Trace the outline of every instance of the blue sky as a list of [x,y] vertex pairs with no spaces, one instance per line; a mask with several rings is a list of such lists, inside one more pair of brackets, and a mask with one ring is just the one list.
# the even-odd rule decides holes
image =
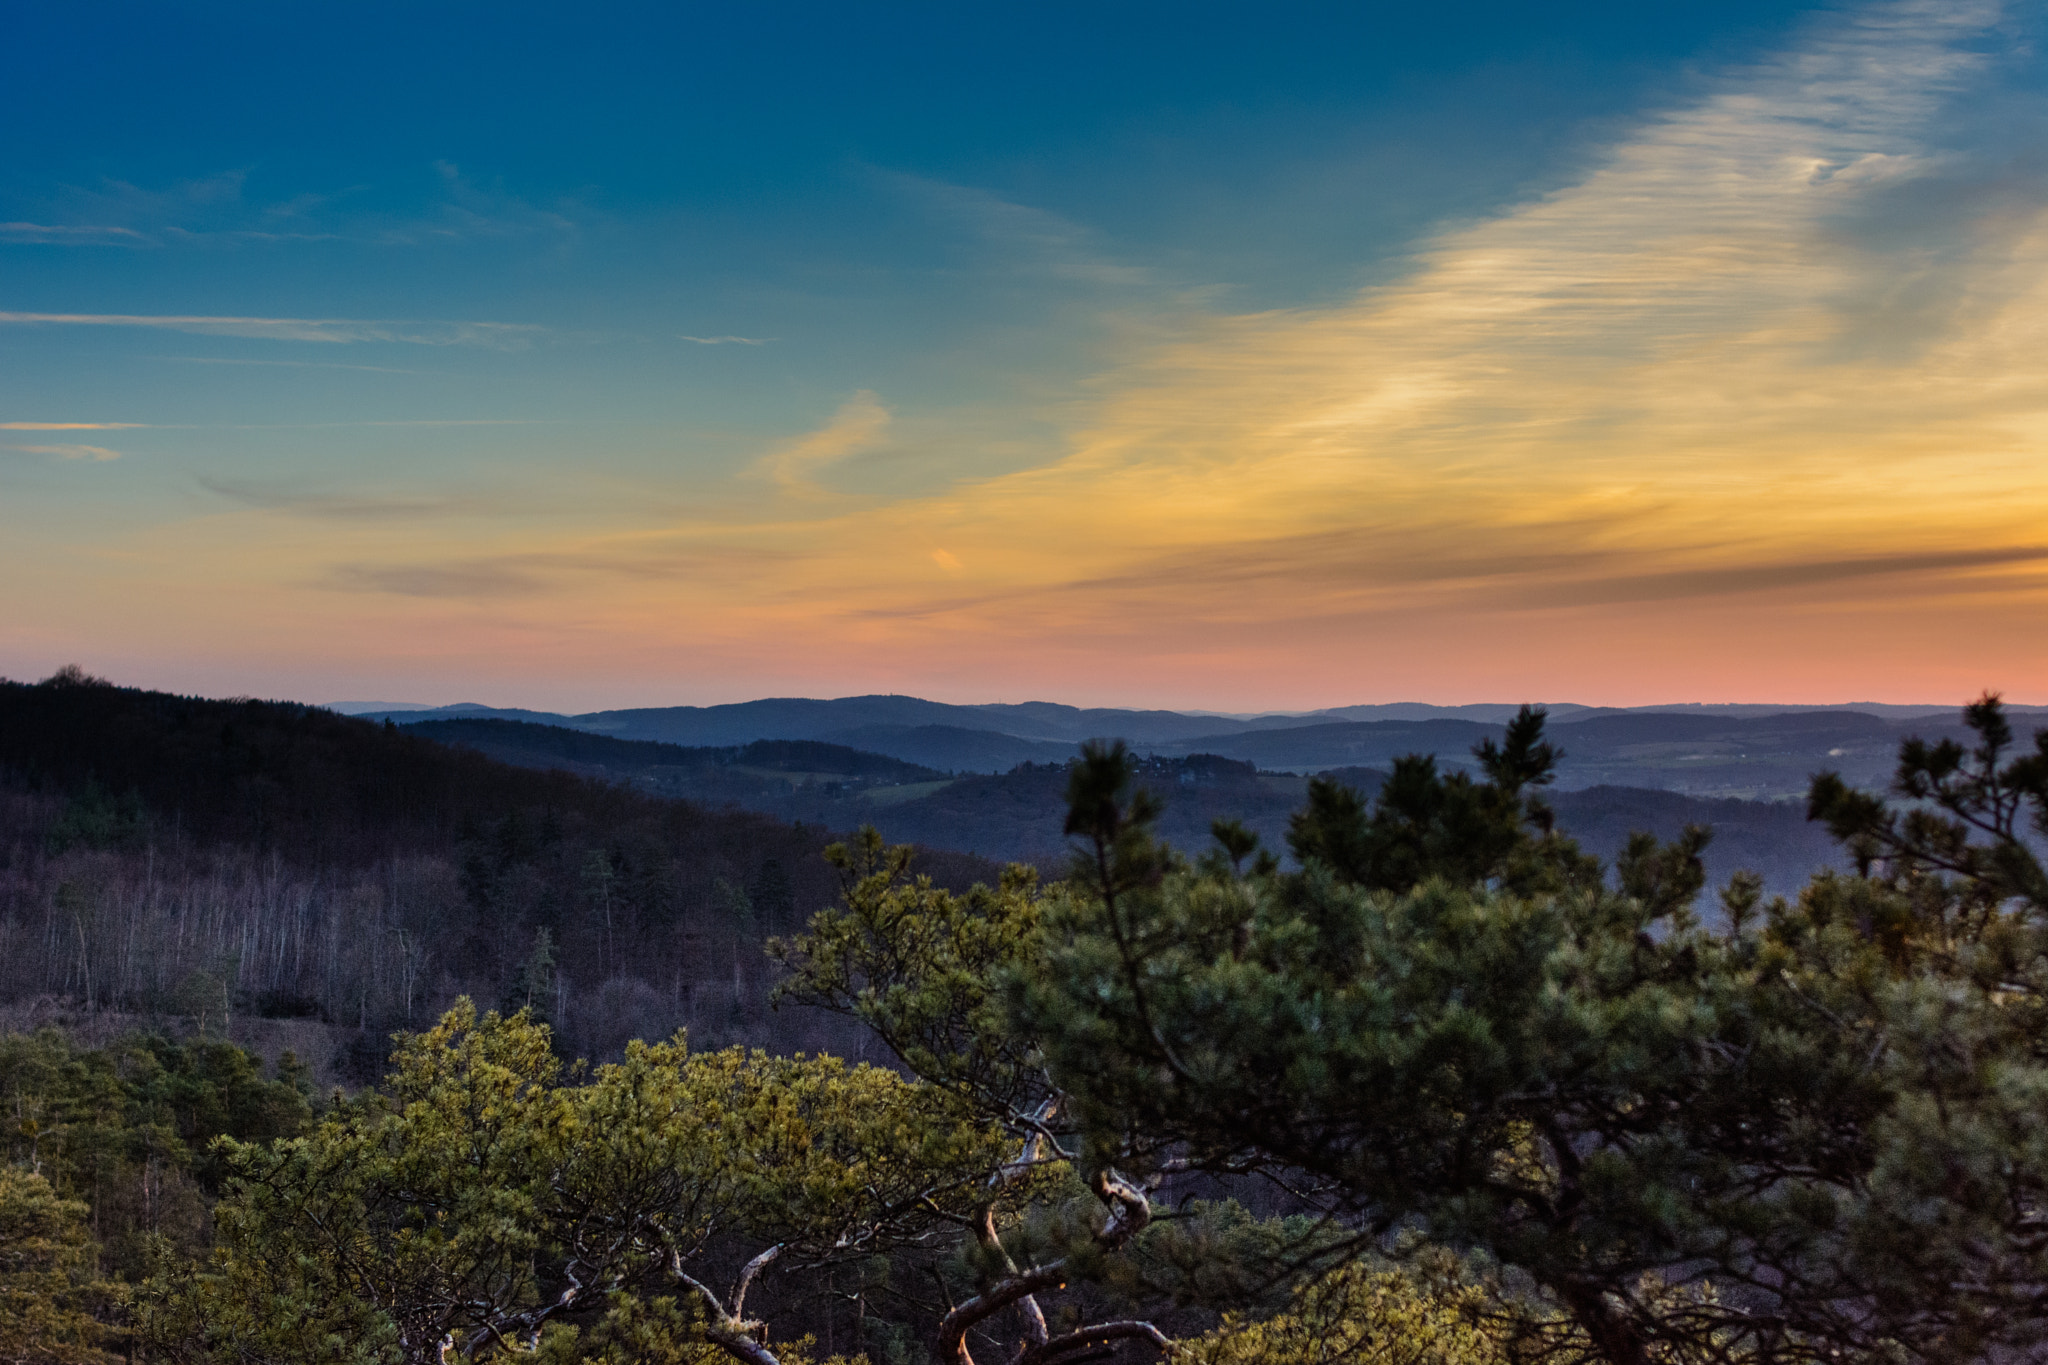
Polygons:
[[[1,267],[10,310],[52,312],[482,318],[573,330],[594,355],[570,372],[665,374],[702,401],[791,378],[861,387],[900,376],[950,394],[965,376],[930,369],[962,342],[1068,351],[1074,324],[1059,304],[1102,309],[1101,282],[1029,276],[1030,256],[1082,249],[1158,288],[1199,290],[1221,307],[1256,308],[1329,298],[1397,268],[1404,245],[1449,217],[1483,213],[1563,179],[1631,112],[1681,93],[1698,65],[1741,60],[1796,21],[1794,6],[1726,4],[1547,6],[1076,6],[14,5],[7,13],[17,59],[0,101],[10,135],[1,190],[7,218],[24,224]],[[676,334],[772,336],[780,351],[739,357],[671,346]],[[561,397],[658,404],[635,383]],[[190,370],[133,380],[190,395]],[[105,334],[69,344],[104,355]]]
[[[1928,72],[1836,101],[1833,134],[1924,93],[1874,156],[1919,169],[1826,222],[1837,252],[1928,262],[2039,206],[2041,89],[2032,7],[1719,4],[1172,6],[4,5],[11,71],[0,92],[0,451],[0,572],[27,606],[0,634],[0,673],[31,677],[72,658],[133,681],[225,692],[384,693],[588,705],[891,688],[983,700],[1012,685],[1068,699],[1232,705],[1331,704],[1507,685],[1452,652],[1440,673],[1364,670],[1355,648],[1302,671],[1322,627],[1221,623],[1234,663],[1197,640],[1146,639],[1155,668],[1118,671],[1113,621],[1070,649],[1058,608],[981,606],[973,624],[894,581],[866,586],[906,628],[855,627],[831,557],[760,577],[894,508],[1015,499],[1010,481],[1065,467],[1185,338],[1256,318],[1312,319],[1418,278],[1452,241],[1594,182],[1621,149],[1649,145],[1674,110],[1736,107],[1758,70],[1789,71],[1845,31]],[[1975,255],[1968,286],[1926,267],[1930,304],[1901,303],[1835,345],[1896,346],[1899,309],[1949,307],[1990,269]],[[916,559],[945,594],[986,560],[934,529]],[[1093,559],[1066,581],[1012,566],[1002,591],[1065,591],[1124,572]],[[1831,541],[1826,564],[1881,559],[1875,523]],[[1633,675],[1602,700],[1659,700],[1683,671]],[[1851,682],[1803,665],[1752,684],[1796,692]],[[1295,508],[1299,534],[1385,538],[1369,517],[1312,529]],[[1584,692],[1577,645],[1544,682]],[[1320,571],[1301,564],[1258,589],[1282,598]],[[1574,626],[1619,653],[1627,621]],[[1724,529],[1698,544],[1721,551],[1756,538]],[[1239,539],[1211,528],[1199,542],[1227,557]],[[674,602],[727,604],[685,624]],[[664,546],[623,568],[619,545]],[[1347,616],[1347,639],[1389,628]],[[1481,629],[1452,610],[1436,630]]]

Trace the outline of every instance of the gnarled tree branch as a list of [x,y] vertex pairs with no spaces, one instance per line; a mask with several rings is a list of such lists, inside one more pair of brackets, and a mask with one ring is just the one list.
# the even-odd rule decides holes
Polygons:
[[1032,1346],[1018,1357],[1014,1365],[1053,1365],[1057,1362],[1070,1361],[1083,1352],[1105,1347],[1117,1340],[1136,1339],[1150,1342],[1163,1353],[1171,1354],[1175,1343],[1150,1322],[1131,1320],[1118,1320],[1091,1325]]

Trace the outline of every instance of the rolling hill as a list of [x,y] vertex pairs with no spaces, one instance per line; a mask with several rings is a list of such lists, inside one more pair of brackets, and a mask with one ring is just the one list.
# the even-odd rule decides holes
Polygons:
[[[946,773],[1000,774],[1023,762],[1063,762],[1088,738],[1123,738],[1138,752],[1165,757],[1213,754],[1249,762],[1261,769],[1306,774],[1344,766],[1384,767],[1402,753],[1431,753],[1448,766],[1467,764],[1473,743],[1498,733],[1512,706],[1433,707],[1415,703],[1347,707],[1310,714],[1237,717],[1190,713],[1077,708],[1047,703],[959,706],[897,695],[833,699],[773,699],[723,706],[634,709],[571,715],[472,706],[375,712],[400,724],[492,718],[556,726],[615,738],[700,747],[733,747],[773,738],[838,744]],[[1757,800],[1797,800],[1815,771],[1831,767],[1859,786],[1878,786],[1887,781],[1899,740],[1911,733],[1939,739],[1963,734],[1954,709],[1870,705],[1862,707],[1679,706],[1620,710],[1561,705],[1552,708],[1552,733],[1567,753],[1558,784],[1567,791],[1608,785]],[[2023,735],[2048,718],[2048,709],[2017,707],[2011,709]]]
[[[429,722],[410,728],[454,744],[473,744],[508,762],[563,768],[650,792],[702,802],[727,802],[775,816],[843,831],[872,823],[891,841],[958,850],[997,862],[1027,862],[1057,876],[1070,853],[1063,831],[1065,763],[1024,762],[1003,773],[950,776],[839,746],[799,741],[772,752],[767,742],[741,748],[701,749],[619,740],[517,721]],[[1741,867],[1759,872],[1773,890],[1794,893],[1815,870],[1841,864],[1824,830],[1807,823],[1799,804],[1706,798],[1630,787],[1596,785],[1557,792],[1552,799],[1563,826],[1596,855],[1611,860],[1636,828],[1673,838],[1687,823],[1711,824],[1718,833],[1705,861],[1716,886]],[[1212,820],[1240,819],[1277,852],[1284,852],[1288,818],[1305,800],[1308,778],[1299,772],[1262,770],[1250,761],[1218,755],[1148,755],[1141,763],[1141,780],[1165,800],[1160,833],[1179,848],[1195,852],[1208,845]],[[1487,728],[1464,722],[1425,722],[1396,729],[1440,744]],[[1370,795],[1386,776],[1382,767],[1350,765],[1323,772]],[[787,751],[780,769],[767,754]]]

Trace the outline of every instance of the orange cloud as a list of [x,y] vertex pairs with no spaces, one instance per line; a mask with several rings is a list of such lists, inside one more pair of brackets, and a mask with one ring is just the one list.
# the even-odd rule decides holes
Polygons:
[[[1178,337],[1104,377],[1098,412],[1059,462],[802,529],[810,555],[792,568],[785,599],[793,616],[859,623],[873,644],[943,631],[1017,657],[1082,631],[1169,656],[1221,631],[1252,649],[1289,653],[1283,675],[1358,690],[1357,663],[1394,647],[1439,653],[1510,614],[1544,619],[1542,654],[1523,662],[1560,686],[1593,686],[1591,664],[1634,671],[1645,648],[1702,658],[1704,601],[1726,599],[1753,616],[1838,610],[1860,621],[1852,640],[1833,639],[1841,687],[1882,667],[1900,632],[1932,614],[2041,622],[2040,563],[2048,516],[2048,219],[2040,207],[1969,222],[1943,253],[1858,245],[1847,227],[1894,212],[1900,195],[1937,193],[1924,126],[1985,60],[1971,44],[1988,7],[1901,5],[1835,19],[1801,47],[1652,122],[1572,187],[1429,244],[1409,279],[1331,308],[1186,319]],[[975,547],[976,591],[935,596],[897,551],[927,537]],[[2041,661],[2039,648],[1957,644],[2020,671]],[[1941,306],[1902,309],[1902,274]],[[1713,687],[1756,688],[1732,667]],[[1870,634],[1871,612],[1891,612],[1894,627]],[[1446,682],[1465,664],[1443,655]]]
[[1332,305],[1227,317],[1194,312],[1096,378],[1058,458],[892,500],[833,492],[824,474],[918,421],[920,460],[943,468],[944,432],[861,391],[820,428],[774,447],[731,484],[664,491],[688,516],[589,511],[452,523],[430,543],[392,516],[268,517],[254,508],[212,514],[125,541],[76,592],[149,573],[222,612],[161,627],[196,648],[244,649],[255,630],[279,656],[423,658],[468,677],[644,678],[645,699],[897,688],[969,698],[1018,697],[1252,707],[1386,700],[1951,699],[1997,684],[2023,695],[2048,665],[2048,206],[2001,199],[1994,212],[1944,192],[1950,162],[1929,133],[1950,96],[1981,73],[1993,7],[1941,0],[1828,16],[1795,48],[1642,125],[1572,185],[1423,244],[1406,279]]
[[850,456],[876,447],[890,426],[891,415],[873,392],[863,390],[844,403],[825,426],[777,448],[761,458],[756,467],[769,474],[784,491],[809,495],[818,493],[813,481],[816,474]]

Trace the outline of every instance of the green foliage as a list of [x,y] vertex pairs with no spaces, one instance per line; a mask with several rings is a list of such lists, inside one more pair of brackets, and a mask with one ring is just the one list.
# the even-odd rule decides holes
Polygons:
[[[733,1358],[726,1348],[706,1342],[704,1316],[690,1305],[664,1295],[645,1300],[624,1293],[613,1295],[603,1315],[586,1331],[565,1323],[549,1323],[535,1347],[510,1351],[507,1358],[540,1365],[713,1365]],[[851,1361],[839,1354],[821,1358],[814,1355],[815,1342],[808,1336],[776,1344],[772,1357],[781,1365],[866,1365],[864,1356]]]
[[537,1024],[548,1025],[552,1022],[556,982],[556,961],[553,936],[546,926],[535,928],[532,950],[515,972],[504,999],[503,1012],[508,1015],[524,1012]]
[[96,781],[88,778],[77,794],[67,801],[63,813],[51,828],[47,841],[50,853],[61,854],[75,846],[104,849],[130,846],[139,840],[145,827],[147,816],[140,793],[133,789],[117,799]]
[[[1211,834],[1217,845],[1216,854],[1226,860],[1232,873],[1243,873],[1245,860],[1258,850],[1259,836],[1237,819],[1226,820],[1218,819],[1211,823]],[[1268,874],[1278,869],[1270,854],[1261,852],[1259,861],[1253,865],[1255,871]],[[1220,863],[1215,870],[1221,871]]]
[[0,1166],[0,1360],[21,1365],[110,1365],[115,1358],[109,1349],[121,1335],[102,1320],[120,1301],[119,1289],[100,1280],[95,1272],[84,1203],[61,1199],[43,1176],[15,1167]]
[[[773,945],[790,971],[783,995],[847,1014],[871,1026],[913,1073],[1010,1131],[1016,1155],[990,1192],[981,1225],[960,1250],[973,1294],[947,1311],[938,1334],[941,1361],[965,1362],[970,1338],[992,1347],[1003,1341],[1003,1315],[1022,1309],[1019,1332],[1033,1362],[1086,1357],[1105,1341],[1164,1341],[1152,1321],[1098,1317],[1113,1309],[1249,1303],[1267,1293],[1305,1248],[1329,1240],[1318,1226],[1253,1218],[1235,1203],[1196,1203],[1174,1210],[1155,1209],[1148,1192],[1116,1169],[1130,1151],[1081,1151],[1067,1096],[1049,1077],[1038,1039],[1011,1026],[1004,985],[1048,953],[1046,900],[1029,870],[1014,867],[999,886],[955,895],[909,875],[911,849],[888,849],[870,828],[853,844],[828,850],[844,881],[842,906],[814,916],[808,933]],[[1121,750],[1100,750],[1071,773],[1077,824],[1091,818],[1107,830],[1113,874],[1132,886],[1159,880],[1179,864],[1174,855],[1145,841],[1143,822],[1129,816]]]
[[[1019,1365],[1058,1365],[1156,1346],[1203,1365],[1601,1360],[1621,1365],[2024,1358],[2047,1342],[2048,886],[2029,838],[2048,833],[2048,739],[2018,756],[2003,709],[1989,696],[1965,712],[1978,745],[1905,745],[1890,806],[1823,773],[1810,807],[1858,855],[1859,875],[1817,877],[1795,902],[1764,900],[1755,877],[1730,882],[1715,925],[1699,912],[1707,831],[1632,840],[1605,870],[1558,832],[1539,795],[1559,759],[1533,709],[1476,752],[1476,776],[1405,759],[1375,802],[1320,782],[1290,831],[1297,867],[1282,868],[1240,823],[1216,821],[1214,849],[1191,861],[1156,837],[1157,804],[1121,746],[1092,746],[1066,775],[1076,859],[1059,884],[1014,867],[993,887],[944,891],[871,831],[830,850],[843,900],[773,947],[789,973],[782,995],[865,1023],[915,1078],[833,1059],[636,1042],[611,1066],[565,1066],[537,1010],[552,996],[553,936],[540,924],[501,1017],[462,1006],[399,1048],[385,1092],[342,1104],[309,1129],[301,1076],[270,1079],[225,1043],[139,1040],[87,1055],[51,1036],[0,1041],[14,1162],[0,1209],[47,1337],[90,1351],[91,1260],[77,1195],[89,1198],[117,1269],[160,1258],[142,1305],[146,1340],[168,1359],[196,1362],[421,1362],[530,1356],[565,1365],[812,1361],[814,1342],[779,1342],[746,1303],[756,1281],[895,1304],[863,1340],[908,1365],[913,1325],[947,1365],[996,1352]],[[514,812],[470,829],[471,894],[492,909],[528,895],[535,860],[554,857],[572,880],[529,905],[621,925],[665,863],[630,839],[578,840]],[[737,913],[790,914],[790,875],[771,859],[751,879],[709,878]],[[1276,1181],[1294,1217],[1265,1218],[1213,1193]],[[199,1273],[187,1268],[215,1190],[218,1242]]]
[[179,1043],[157,1035],[132,1035],[98,1051],[79,1048],[53,1029],[30,1035],[0,1035],[0,1110],[7,1120],[6,1155],[13,1164],[46,1177],[61,1196],[89,1200],[108,1270],[138,1280],[147,1267],[151,1238],[194,1254],[206,1243],[207,1201],[218,1192],[225,1170],[213,1139],[224,1136],[259,1142],[297,1133],[309,1119],[308,1098],[298,1084],[297,1059],[281,1059],[279,1080],[265,1079],[258,1058],[228,1043],[202,1038]]
[[1443,1275],[1431,1276],[1409,1268],[1353,1262],[1301,1287],[1281,1313],[1262,1319],[1230,1313],[1216,1330],[1181,1344],[1174,1360],[1192,1365],[1507,1365],[1516,1358],[1514,1332],[1500,1322],[1497,1304],[1481,1285]]
[[2006,761],[2015,737],[1998,696],[1988,693],[1964,709],[1964,719],[1979,741],[1969,751],[1951,739],[1932,745],[1916,738],[1902,744],[1892,793],[1910,804],[1902,811],[1891,810],[1881,798],[1849,789],[1835,773],[1816,776],[1809,797],[1809,818],[1823,821],[1857,858],[1860,872],[1909,902],[1917,934],[1931,934],[1950,944],[1984,931],[2008,903],[2018,902],[2048,914],[2048,880],[2027,834],[2048,835],[2048,728],[2037,732],[2033,750]]
[[1542,738],[1544,712],[1525,706],[1508,726],[1502,743],[1485,739],[1475,751],[1486,780],[1476,781],[1465,773],[1440,774],[1433,756],[1410,756],[1399,759],[1371,809],[1356,793],[1324,777],[1311,781],[1307,806],[1290,822],[1289,846],[1301,863],[1318,863],[1349,885],[1371,890],[1406,891],[1435,876],[1463,886],[1488,882],[1522,895],[1597,882],[1598,868],[1569,842],[1552,835],[1553,816],[1533,790],[1549,784],[1562,753]]
[[705,1341],[703,1314],[667,1295],[645,1299],[621,1292],[612,1295],[602,1316],[586,1330],[565,1322],[548,1323],[531,1349],[515,1349],[510,1355],[537,1365],[709,1365],[729,1359],[724,1350]]
[[1821,777],[1813,807],[1880,864],[1875,876],[1819,878],[1796,903],[1761,907],[1753,880],[1723,893],[1731,930],[1711,933],[1694,916],[1704,830],[1666,846],[1639,836],[1604,884],[1522,795],[1550,763],[1538,726],[1518,724],[1478,784],[1410,762],[1373,807],[1323,787],[1295,826],[1300,872],[1233,875],[1214,862],[1186,868],[1146,837],[1143,803],[1115,804],[1114,754],[1097,754],[1073,817],[1094,851],[1046,904],[1044,952],[1010,973],[1015,1031],[1033,1040],[1097,1153],[1275,1174],[1340,1219],[1363,1249],[1394,1229],[1482,1252],[1528,1280],[1599,1357],[1632,1365],[1667,1354],[1799,1359],[1838,1353],[1959,1360],[2048,1338],[2048,1314],[2027,1289],[2048,1279],[2037,1223],[2048,1178],[2048,1056],[2048,959],[2036,862],[2022,841],[2024,815],[2043,826],[2043,769],[2034,756],[2001,763],[2009,733],[1992,700],[1970,709],[1979,750],[1906,745],[1896,792],[1924,806],[1900,816]]
[[996,985],[1005,971],[1040,952],[1041,913],[1035,872],[1015,865],[994,889],[979,885],[960,896],[909,875],[913,849],[885,846],[877,832],[867,827],[852,844],[834,844],[825,853],[842,879],[842,907],[814,915],[807,933],[769,944],[790,973],[778,996],[846,1013],[870,1027],[920,1078],[951,1091],[999,1122],[1024,1124],[1047,1098],[1047,1084],[1030,1042],[1010,1029]]
[[[780,1058],[739,1049],[691,1055],[682,1041],[631,1044],[622,1062],[566,1077],[545,1029],[524,1016],[477,1015],[466,1002],[398,1050],[387,1096],[341,1109],[301,1139],[227,1148],[237,1180],[216,1213],[220,1243],[204,1275],[161,1282],[147,1318],[152,1339],[174,1359],[301,1362],[436,1360],[444,1344],[466,1360],[510,1353],[588,1351],[594,1359],[697,1359],[707,1344],[739,1359],[772,1363],[744,1306],[748,1282],[771,1261],[817,1267],[925,1241],[979,1209],[987,1176],[1005,1159],[1001,1133],[971,1121],[941,1092],[832,1058]],[[717,1295],[699,1278],[716,1239],[740,1239],[756,1254],[729,1294]],[[591,1336],[571,1337],[549,1325],[596,1317]]]

